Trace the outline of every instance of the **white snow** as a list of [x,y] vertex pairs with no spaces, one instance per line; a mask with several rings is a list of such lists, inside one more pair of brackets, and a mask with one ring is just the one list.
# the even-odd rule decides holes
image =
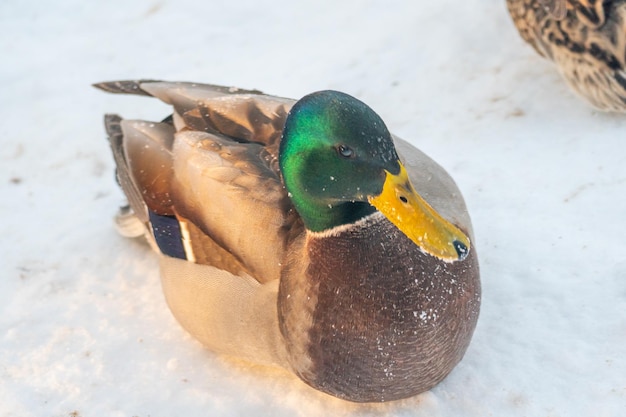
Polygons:
[[[571,94],[551,64],[539,58],[514,30],[502,0],[376,1],[250,1],[151,0],[92,2],[75,0],[37,1],[0,1],[0,111],[0,214],[0,416],[343,416],[623,416],[626,408],[626,116],[599,113]],[[113,177],[113,162],[103,133],[102,114],[115,111],[127,118],[161,120],[168,107],[148,98],[108,95],[89,87],[95,81],[142,78],[206,82],[250,88],[295,98],[319,89],[337,89],[357,96],[378,111],[392,131],[423,149],[451,172],[464,192],[474,224],[483,280],[483,307],[474,339],[463,361],[441,384],[429,392],[407,400],[377,405],[350,404],[316,392],[289,374],[233,361],[208,352],[178,326],[163,301],[156,260],[147,246],[117,236],[111,218],[123,198]]]

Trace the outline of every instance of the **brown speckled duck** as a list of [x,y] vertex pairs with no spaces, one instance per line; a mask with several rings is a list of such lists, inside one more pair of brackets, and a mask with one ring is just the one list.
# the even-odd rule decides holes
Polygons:
[[320,91],[295,101],[246,90],[201,84],[146,81],[105,82],[95,86],[110,92],[154,96],[173,106],[173,115],[158,123],[123,119],[107,114],[105,123],[116,164],[118,179],[131,207],[117,216],[120,231],[127,236],[145,236],[159,254],[162,284],[170,310],[185,329],[214,351],[291,370],[311,387],[341,398],[358,402],[388,401],[416,395],[438,384],[464,356],[478,318],[480,302],[479,270],[469,217],[459,190],[446,172],[422,152],[390,134],[382,120],[371,108],[353,97],[336,91]]
[[539,54],[555,62],[559,70],[572,89],[600,110],[626,112],[626,0],[507,0],[508,8],[515,24],[524,40],[531,44]]

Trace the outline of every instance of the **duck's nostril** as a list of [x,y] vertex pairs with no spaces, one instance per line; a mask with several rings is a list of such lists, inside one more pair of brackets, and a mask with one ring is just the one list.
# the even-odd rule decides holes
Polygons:
[[459,260],[464,260],[467,256],[469,252],[469,250],[467,246],[463,243],[457,240],[456,239],[453,243],[455,249],[459,257]]

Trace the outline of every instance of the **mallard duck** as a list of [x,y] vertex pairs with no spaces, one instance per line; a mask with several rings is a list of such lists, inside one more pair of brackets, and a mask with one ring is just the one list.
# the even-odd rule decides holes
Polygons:
[[572,89],[600,110],[622,112],[626,111],[626,0],[507,0],[507,6],[515,24],[524,40],[531,44],[540,55],[555,62],[560,72]]
[[123,81],[96,84],[105,91],[153,96],[173,106],[173,115],[158,123],[122,119],[116,115],[105,115],[105,123],[117,168],[117,178],[131,206],[116,217],[121,231],[126,236],[145,235],[159,254],[163,291],[172,313],[187,331],[214,351],[289,370],[315,389],[354,402],[381,402],[413,396],[438,384],[463,357],[477,322],[480,303],[479,269],[469,216],[460,193],[450,176],[428,156],[390,133],[382,120],[371,108],[355,98],[337,91],[319,91],[297,101],[262,94],[258,91],[201,84],[147,81]]

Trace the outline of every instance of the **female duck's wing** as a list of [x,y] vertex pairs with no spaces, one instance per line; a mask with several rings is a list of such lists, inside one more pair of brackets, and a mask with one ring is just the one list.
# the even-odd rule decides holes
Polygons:
[[555,62],[559,70],[572,89],[602,110],[626,112],[626,36],[626,2],[619,0],[507,0],[508,9],[519,32],[523,39],[532,45],[539,54]]
[[282,186],[277,161],[277,148],[286,114],[294,101],[263,95],[254,91],[187,83],[143,82],[98,83],[99,88],[114,92],[155,96],[172,105],[174,110],[173,118],[162,123],[122,120],[116,116],[107,116],[106,123],[118,169],[118,178],[138,218],[148,225],[161,252],[169,256],[212,265],[235,274],[247,273],[262,282],[279,278],[283,254],[298,219]]
[[568,5],[571,9],[566,18],[556,22],[554,30],[548,35],[554,46],[552,47],[554,59],[563,75],[573,89],[591,102],[594,106],[607,111],[626,111],[626,2],[619,0],[569,0]]

